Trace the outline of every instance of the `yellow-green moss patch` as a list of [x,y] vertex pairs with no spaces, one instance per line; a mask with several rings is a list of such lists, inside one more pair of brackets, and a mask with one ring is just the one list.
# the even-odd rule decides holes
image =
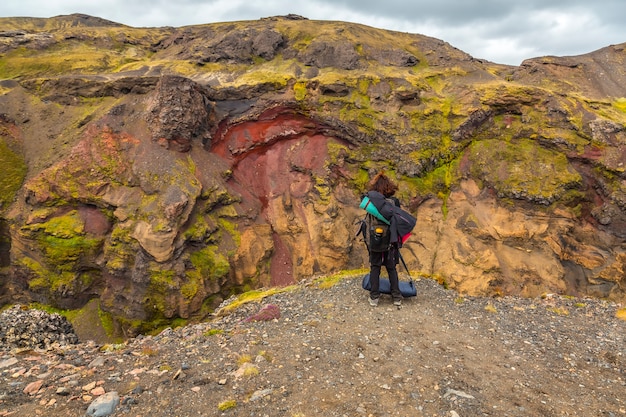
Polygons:
[[226,314],[238,308],[242,305],[252,302],[260,301],[267,297],[280,293],[292,291],[300,287],[297,285],[291,285],[293,286],[281,287],[275,287],[267,289],[254,290],[248,291],[237,296],[235,300],[231,303],[227,305],[220,309],[217,313],[220,314]]
[[53,217],[47,221],[26,226],[21,229],[21,232],[28,235],[38,243],[46,259],[46,263],[62,272],[74,271],[77,262],[81,259],[93,255],[98,251],[102,244],[102,239],[88,236],[84,229],[84,223],[75,209],[64,215]]
[[236,400],[224,400],[218,404],[218,410],[223,412],[234,408],[238,405],[237,404]]
[[343,271],[327,276],[316,278],[314,281],[318,288],[323,289],[331,288],[340,282],[345,279],[352,278],[358,275],[360,275],[366,272],[366,270],[362,269],[356,270],[349,270]]
[[495,189],[501,197],[525,199],[545,204],[556,201],[564,195],[567,190],[578,187],[582,180],[579,174],[571,168],[565,155],[542,147],[535,141],[528,139],[521,139],[509,142],[494,139],[476,142],[471,145],[467,155],[472,162],[471,170],[476,177],[485,181]]
[[614,107],[623,113],[626,113],[626,98],[622,97],[617,99],[612,102],[613,107]]
[[2,137],[0,137],[0,166],[2,166],[2,175],[0,175],[0,212],[13,201],[17,192],[23,183],[27,171],[27,167],[23,157],[9,148]]

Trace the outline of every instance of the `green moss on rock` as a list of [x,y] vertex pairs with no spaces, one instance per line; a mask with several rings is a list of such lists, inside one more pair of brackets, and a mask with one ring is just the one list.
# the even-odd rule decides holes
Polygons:
[[230,270],[230,264],[225,256],[219,253],[216,246],[208,246],[190,254],[190,260],[194,268],[194,269],[186,272],[187,277],[196,281],[200,281],[204,279],[213,280],[226,276]]
[[[143,302],[145,311],[148,312],[149,320],[153,322],[158,321],[166,321],[172,316],[171,312],[172,308],[168,297],[179,289],[178,282],[174,271],[164,269],[159,265],[154,262],[149,271],[150,279]],[[153,328],[153,325],[148,326]]]
[[622,97],[612,101],[612,103],[613,107],[625,114],[626,114],[626,98]]
[[523,199],[547,205],[561,198],[567,190],[579,187],[583,178],[571,167],[565,155],[542,147],[535,141],[528,139],[522,139],[509,142],[492,139],[476,142],[471,145],[468,151],[469,158],[472,163],[472,173],[495,189],[500,197]]
[[91,272],[76,272],[68,270],[61,270],[44,265],[31,258],[22,258],[16,263],[30,271],[31,277],[28,283],[29,289],[33,291],[46,293],[54,297],[56,294],[79,293],[90,286],[94,279]]
[[14,199],[23,182],[27,172],[27,167],[23,157],[9,148],[2,137],[0,135],[0,166],[2,166],[2,175],[0,175],[0,211],[4,210]]
[[295,83],[293,87],[295,99],[298,101],[302,101],[306,98],[307,92],[307,83],[303,81],[299,81]]
[[236,246],[239,246],[241,243],[241,233],[239,232],[237,223],[230,221],[227,218],[221,217],[218,219],[218,223],[221,229],[226,231],[229,234]]
[[84,223],[77,211],[73,210],[64,215],[53,217],[47,221],[24,226],[21,232],[27,234],[37,242],[46,259],[46,263],[59,271],[67,272],[76,270],[77,263],[82,259],[92,257],[100,249],[103,239],[91,237],[84,231]]
[[458,183],[460,179],[459,167],[459,160],[454,160],[450,163],[444,164],[427,173],[423,177],[407,178],[406,180],[419,195],[435,195],[443,199],[448,196],[453,185]]
[[139,248],[138,242],[132,236],[131,224],[125,223],[119,223],[113,228],[109,237],[104,246],[103,250],[106,261],[106,267],[114,271],[123,271],[132,264]]
[[213,225],[210,224],[205,215],[198,215],[192,218],[189,226],[183,231],[183,236],[187,241],[201,242],[208,238],[217,228]]
[[361,194],[366,192],[367,188],[370,178],[368,171],[364,169],[359,169],[356,174],[351,183],[354,189]]

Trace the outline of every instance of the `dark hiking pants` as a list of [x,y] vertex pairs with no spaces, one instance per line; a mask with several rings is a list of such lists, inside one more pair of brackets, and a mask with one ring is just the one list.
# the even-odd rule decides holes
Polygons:
[[393,247],[387,252],[370,252],[370,284],[371,282],[370,298],[375,299],[380,297],[379,287],[381,267],[385,266],[389,278],[392,298],[395,300],[401,300],[402,296],[399,287],[398,273],[396,267],[399,261],[397,248]]

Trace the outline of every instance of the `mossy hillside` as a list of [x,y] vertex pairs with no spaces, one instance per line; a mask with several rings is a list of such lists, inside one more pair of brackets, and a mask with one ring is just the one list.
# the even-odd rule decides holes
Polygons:
[[27,166],[23,156],[10,148],[6,142],[5,136],[0,127],[0,164],[3,168],[3,172],[0,178],[0,214],[12,203],[26,176],[27,170]]
[[[0,77],[8,79],[17,78],[21,79],[37,77],[44,77],[70,73],[77,74],[92,74],[117,72],[123,69],[125,65],[135,62],[144,62],[152,55],[146,42],[152,39],[159,39],[158,35],[148,36],[149,31],[128,29],[114,31],[97,29],[90,31],[90,37],[86,39],[83,35],[75,40],[60,39],[58,33],[56,42],[44,49],[34,49],[27,47],[20,47],[9,51],[0,58]],[[137,39],[142,38],[137,45],[128,44],[129,39],[121,40],[124,36]],[[74,31],[64,30],[65,36],[72,36]]]
[[[415,151],[411,154],[413,159],[419,164],[435,170],[441,163],[448,163],[457,156],[449,153],[449,134],[441,134],[441,132],[449,132],[462,121],[462,114],[458,118],[458,122],[453,123],[450,116],[453,112],[453,101],[449,98],[433,96],[424,100],[425,106],[409,115],[411,122],[411,131],[418,132],[417,137],[421,138],[420,147],[424,151]],[[383,112],[372,109],[366,87],[370,83],[377,83],[378,79],[370,79],[361,77],[354,80],[353,94],[345,99],[329,99],[325,102],[339,102],[341,108],[339,114],[340,119],[350,122],[355,122],[363,132],[369,135],[374,135],[388,123],[388,116]],[[431,71],[424,71],[423,76],[418,78],[419,71],[412,69],[412,77],[426,83],[434,91],[443,92],[448,84],[442,81],[445,74],[438,74]],[[333,77],[346,82],[345,75],[333,70],[322,72],[319,79]],[[273,63],[262,63],[264,69],[259,72],[259,76],[263,78],[262,74],[270,73]],[[282,66],[277,66],[276,73],[281,78],[280,87],[284,84],[285,80]],[[244,79],[244,83],[253,82],[259,82],[259,78],[254,78],[255,70],[248,73],[250,80]],[[299,90],[297,91],[299,98],[308,97],[302,87],[303,83],[298,82]],[[492,91],[492,98],[501,95]],[[462,75],[459,69],[455,75]],[[546,128],[546,132],[553,131]]]
[[28,283],[29,289],[37,293],[44,293],[49,301],[56,304],[56,296],[60,293],[67,293],[68,289],[72,293],[76,290],[82,289],[78,286],[77,274],[70,271],[58,271],[45,265],[30,257],[24,257],[16,260],[16,264],[29,271],[30,277]]
[[[128,47],[127,43],[134,43],[134,50],[153,45],[146,42],[147,33],[139,29],[123,28],[127,38],[137,42],[123,42],[121,46],[114,39],[122,38],[121,29],[103,28],[93,28],[93,35],[83,40],[64,43],[71,51],[65,51],[60,55],[72,57],[67,61],[76,67],[67,67],[65,62],[58,64],[59,46],[51,47],[43,51],[13,51],[15,55],[36,56],[36,63],[47,68],[30,71],[24,68],[17,70],[23,76],[35,76],[38,72],[50,77],[52,73],[62,74],[88,71],[105,72],[137,69],[143,66],[160,66],[193,78],[202,78],[204,74],[210,74],[213,79],[220,79],[220,88],[236,87],[246,85],[274,84],[274,89],[283,89],[291,79],[296,81],[298,100],[306,95],[301,83],[293,74],[293,68],[301,65],[293,59],[285,60],[279,54],[271,61],[258,60],[251,65],[219,63],[188,67],[190,63],[169,56],[165,60],[162,52],[153,56],[146,53],[140,54],[134,63],[120,65],[118,56],[106,56],[106,52],[118,54],[120,47]],[[443,78],[461,74],[464,70],[454,69],[428,70],[427,60],[419,44],[430,42],[414,35],[383,31],[365,26],[340,22],[294,21],[277,19],[274,24],[276,29],[282,32],[290,44],[302,49],[314,40],[332,43],[340,41],[352,43],[361,55],[375,49],[390,50],[389,45],[418,57],[420,64],[412,68],[385,66],[377,62],[368,62],[367,68],[360,68],[358,72],[360,78],[349,101],[341,106],[340,116],[343,120],[354,121],[365,134],[373,135],[383,129],[382,121],[390,126],[384,111],[371,109],[366,88],[369,83],[377,83],[382,77],[387,78],[407,79],[419,89],[444,86]],[[189,28],[194,34],[209,29],[215,32],[216,36],[227,31],[267,28],[267,22],[234,22],[227,24],[206,25]],[[334,78],[345,84],[354,75],[354,71],[339,70],[325,67],[311,81],[325,83]],[[21,58],[13,60],[19,65]],[[165,36],[164,32],[154,36]],[[95,53],[93,49],[103,48]]]
[[614,121],[619,123],[626,124],[626,98],[621,98],[593,99],[578,95],[579,94],[571,94],[571,96],[577,100],[588,114]]
[[[583,132],[584,120],[593,108],[574,97],[560,95],[556,100],[557,118],[545,116],[552,111],[535,105],[542,97],[553,96],[549,91],[521,86],[497,83],[485,83],[481,88],[482,102],[496,107],[497,114],[479,133],[478,139],[497,137],[508,140],[529,138],[563,151],[581,151],[590,141]],[[411,119],[412,145],[415,150],[408,153],[410,160],[423,169],[421,175],[432,178],[425,181],[413,181],[421,191],[444,197],[456,180],[454,165],[467,144],[452,144],[450,135],[467,117],[466,103],[454,100],[452,96],[431,94],[435,90],[443,92],[449,85],[442,87],[440,82],[435,82],[436,77],[429,77],[428,82],[432,88],[431,93],[423,95],[422,104]],[[541,176],[533,182],[534,190],[521,191],[528,183],[519,177],[509,175],[506,182],[497,181],[497,187],[506,195],[524,196],[528,199],[542,204],[572,194],[566,190],[580,186],[581,177],[570,169],[560,170],[567,165],[566,157],[560,156],[552,165],[555,172],[566,173],[551,177],[551,187],[540,193],[539,186],[546,177]],[[374,111],[367,100],[355,99],[355,93],[345,98],[320,98],[320,102],[335,103],[335,107],[344,106],[339,112],[339,118],[346,121],[356,121],[364,133],[375,135],[374,127],[381,112]],[[353,169],[356,188],[363,187],[363,180],[358,185],[359,169]],[[543,163],[555,156],[541,153],[544,158]],[[520,115],[519,96],[524,104]],[[360,157],[364,156],[366,149],[360,149]],[[355,92],[360,95],[358,86],[353,86]],[[487,164],[485,174],[492,169]],[[436,172],[447,173],[442,176]]]
[[[149,272],[150,279],[148,293],[147,297],[149,298],[148,302],[158,301],[154,300],[150,297],[150,293],[155,293],[165,295],[172,290],[177,289],[176,274],[174,270],[162,269],[160,265],[156,263],[152,263]],[[154,308],[156,308],[161,312],[165,310],[164,305],[160,304]]]
[[151,46],[168,36],[172,31],[164,28],[140,28],[101,26],[90,27],[86,37],[84,26],[62,23],[58,19],[52,18],[38,24],[31,18],[6,18],[0,20],[0,30],[24,30],[34,33],[41,33],[51,37],[46,47],[34,47],[28,44],[9,51],[0,58],[0,73],[2,78],[26,78],[57,75],[65,73],[75,73],[90,74],[102,72],[114,72],[129,62],[144,61],[152,55]]
[[[565,176],[558,178],[569,182],[562,186],[551,184],[546,196],[537,187],[545,177],[527,182],[518,170],[544,169],[542,164],[550,165],[549,172],[567,173],[570,168],[566,160],[552,161],[553,157],[564,150],[575,153],[589,143],[586,131],[590,113],[603,111],[615,118],[623,117],[619,102],[593,103],[565,94],[555,94],[547,89],[523,87],[511,82],[483,82],[480,86],[463,81],[474,74],[463,67],[429,66],[427,51],[415,36],[403,36],[401,42],[388,42],[381,36],[380,47],[398,46],[420,57],[419,66],[406,68],[366,61],[358,70],[319,68],[309,71],[296,58],[286,59],[279,54],[269,62],[254,56],[250,64],[224,62],[200,64],[187,59],[177,59],[165,48],[155,54],[139,53],[133,61],[112,65],[110,71],[160,66],[164,73],[182,73],[222,94],[232,87],[249,98],[275,102],[277,96],[317,122],[326,123],[345,134],[358,133],[350,146],[329,150],[331,163],[341,166],[339,182],[346,176],[351,188],[363,192],[372,171],[384,169],[400,182],[399,197],[407,202],[417,195],[433,195],[445,201],[451,190],[460,180],[460,162],[466,150],[470,168],[475,170],[464,169],[462,175],[479,175],[478,182],[495,188],[503,198],[521,198],[540,204],[566,200],[571,207],[577,206],[579,180]],[[181,303],[194,302],[211,283],[201,259],[190,260],[203,245],[216,246],[213,252],[225,258],[238,244],[237,209],[227,191],[215,192],[204,189],[196,204],[206,198],[206,207],[196,207],[179,237],[188,245],[180,257],[191,276],[180,268],[170,283],[167,276],[156,274],[150,294],[155,321],[173,313],[172,296],[177,292]],[[182,186],[192,205],[196,186],[184,187],[195,178],[191,171],[204,169],[184,162],[170,174],[171,163],[162,173],[157,166],[133,171],[139,178],[124,178],[126,185],[142,188],[144,193],[138,205],[120,210],[127,220],[116,224],[105,246],[106,269],[121,276],[132,268],[139,245],[131,236],[134,222],[140,220],[149,222],[153,232],[166,231],[178,226],[176,218],[166,219],[162,213],[168,205],[162,197],[165,182],[175,188]],[[83,196],[105,182],[101,179],[123,175],[116,170],[123,165],[106,155],[94,165],[108,167],[85,192],[77,184],[54,196],[58,205],[88,200]],[[365,58],[379,31],[357,30],[340,23],[326,27],[328,43],[344,39],[347,30],[358,54]],[[285,22],[279,19],[276,25],[286,24],[296,36],[299,50],[303,52],[310,43],[324,40],[313,35],[319,24],[304,24]],[[493,115],[479,126],[472,126],[463,137],[453,136],[477,109]],[[342,97],[320,94],[324,84],[346,85],[348,94]],[[328,197],[328,185],[337,183],[330,176],[315,178],[317,191],[322,198]],[[516,166],[505,168],[491,162],[498,157],[510,157]],[[246,30],[246,24],[235,23],[229,30]],[[218,33],[227,27],[209,25]],[[96,110],[99,103],[81,103]],[[83,120],[99,114],[86,111]],[[490,140],[498,142],[493,151],[488,145]],[[228,287],[223,292],[242,289]],[[119,153],[129,152],[127,148],[120,148]],[[412,45],[402,43],[411,38]],[[515,155],[519,146],[522,155]],[[491,158],[482,156],[491,151]],[[89,71],[78,68],[69,71]]]
[[478,91],[481,95],[481,103],[495,110],[494,122],[493,126],[497,131],[486,131],[486,136],[527,137],[541,139],[544,143],[564,151],[570,151],[575,150],[579,152],[588,144],[590,139],[585,132],[585,124],[587,120],[595,118],[598,113],[602,116],[607,116],[611,120],[624,122],[624,118],[617,113],[602,112],[598,110],[611,108],[610,102],[599,104],[595,99],[591,101],[577,94],[565,95],[541,88],[524,86],[513,83],[492,82],[479,86]]
[[[25,26],[36,32],[50,31],[55,41],[46,48],[40,49],[21,47],[10,51],[0,61],[0,73],[4,78],[50,76],[71,73],[89,74],[125,71],[137,69],[142,66],[151,67],[160,66],[188,76],[210,73],[231,73],[235,69],[232,64],[217,64],[209,63],[201,65],[185,60],[179,60],[162,52],[152,53],[154,46],[176,32],[174,28],[89,27],[89,36],[85,36],[83,28],[48,22],[43,26],[29,24],[23,20]],[[413,36],[407,34],[391,33],[365,26],[340,22],[332,22],[304,21],[276,21],[275,28],[284,34],[295,49],[302,50],[314,40],[330,42],[352,42],[358,51],[363,51],[361,44],[365,42],[375,48],[388,46],[398,42],[397,37],[402,37],[402,48],[418,56],[421,62],[425,60]],[[260,31],[267,29],[267,22],[245,22],[193,26],[188,28],[199,40],[208,29],[217,37],[237,30],[244,33],[257,27]],[[278,80],[277,75],[289,73],[280,63],[282,57],[278,56],[268,72],[263,66],[266,62],[260,58],[254,61],[261,66],[259,73],[266,73],[268,78]],[[0,25],[11,26],[11,22],[3,21]]]
[[[351,42],[360,54],[365,54],[374,49],[390,50],[389,45],[394,45],[393,49],[403,50],[419,58],[419,63],[416,67],[406,68],[372,62],[355,72],[330,68],[320,69],[319,74],[309,81],[323,84],[338,81],[352,87],[351,96],[340,100],[334,99],[327,112],[320,111],[321,116],[338,116],[343,121],[353,124],[366,135],[373,136],[403,124],[394,123],[395,116],[390,117],[387,109],[371,106],[368,88],[384,79],[405,79],[415,86],[417,91],[429,89],[440,95],[455,77],[461,77],[466,71],[458,67],[437,69],[429,68],[423,51],[420,46],[426,47],[429,41],[413,35],[383,31],[369,27],[341,22],[293,21],[277,19],[274,24],[276,29],[282,32],[290,44],[302,49],[313,41],[336,42]],[[295,95],[298,101],[310,97],[309,92],[303,88],[304,80],[297,79],[292,69],[300,64],[293,59],[285,60],[279,54],[271,61],[258,60],[252,65],[217,63],[185,68],[189,63],[170,57],[164,60],[161,52],[155,56],[144,54],[133,63],[122,65],[124,70],[135,69],[145,65],[169,67],[171,71],[178,72],[190,77],[202,79],[203,74],[210,74],[213,79],[220,78],[220,88],[245,85],[274,84],[275,89],[283,89],[291,80],[295,81]],[[82,46],[75,45],[77,56],[71,61],[85,62],[79,55],[83,53],[80,48],[84,48],[89,56],[95,58],[96,63],[85,64],[85,68],[57,68],[54,48],[31,54],[43,54],[37,62],[51,61],[50,66],[63,73],[87,70],[91,66],[103,72],[102,62],[107,62],[114,72],[115,60],[92,54],[90,49],[101,45],[103,49],[116,51],[119,46],[113,41],[103,43],[102,39],[117,39],[108,33],[113,29],[94,28],[93,39],[84,41]],[[227,30],[247,30],[255,27],[266,28],[268,22],[233,22],[226,25],[217,24],[189,28],[199,33],[209,28],[217,34]],[[129,39],[144,39],[146,35],[137,36],[132,28],[127,28]],[[407,132],[399,129],[390,133],[401,138],[406,137]],[[145,47],[145,43],[138,42],[135,48]],[[320,102],[322,110],[326,103]],[[239,75],[233,77],[233,71]],[[315,103],[307,102],[308,106]],[[228,75],[222,78],[220,74]],[[409,115],[410,120],[415,116]]]
[[[364,160],[376,160],[378,154],[385,155],[387,160],[413,162],[417,168],[411,168],[413,174],[434,169],[443,164],[449,163],[460,155],[467,143],[452,142],[452,134],[467,120],[469,112],[478,104],[478,95],[470,90],[463,93],[461,98],[457,98],[457,93],[437,94],[432,90],[420,90],[421,101],[419,105],[402,107],[398,110],[389,112],[389,108],[371,102],[368,86],[375,85],[381,79],[362,77],[347,83],[353,91],[348,97],[315,97],[311,94],[307,95],[320,118],[337,117],[348,125],[355,125],[362,133],[378,142],[368,150],[367,145],[361,145],[353,159]],[[320,107],[314,103],[317,98]],[[429,71],[430,77],[436,77]],[[387,138],[383,143],[381,137]]]
[[570,189],[581,186],[582,177],[570,165],[565,155],[543,148],[535,141],[528,139],[521,139],[509,142],[494,139],[475,142],[468,148],[468,156],[472,164],[472,174],[494,188],[501,197],[522,199],[541,204],[549,204],[560,199]]
[[528,105],[533,105],[539,102],[541,97],[552,90],[523,85],[513,82],[508,82],[501,80],[492,80],[492,81],[475,85],[476,90],[480,95],[481,102],[486,105],[495,108],[506,109],[511,105],[517,104]]
[[108,63],[111,57],[109,53],[97,48],[78,43],[76,47],[70,47],[65,43],[60,46],[48,49],[45,53],[24,48],[20,48],[6,53],[0,60],[0,77],[7,79],[30,77],[38,77],[53,76],[64,73],[73,73],[92,74],[111,71]]
[[218,230],[218,226],[213,222],[211,218],[203,213],[195,213],[190,216],[189,223],[183,233],[183,238],[190,242],[199,243],[215,241],[216,240],[213,234]]

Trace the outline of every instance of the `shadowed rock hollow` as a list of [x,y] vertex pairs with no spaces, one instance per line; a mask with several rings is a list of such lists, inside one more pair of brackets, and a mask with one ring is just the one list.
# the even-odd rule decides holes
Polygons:
[[0,184],[0,247],[2,303],[35,301],[64,309],[79,310],[112,335],[134,335],[179,319],[192,320],[204,317],[234,292],[291,283],[316,275],[362,268],[368,263],[365,248],[354,236],[360,198],[370,175],[383,168],[399,182],[398,198],[419,220],[414,234],[403,253],[413,273],[434,278],[468,295],[536,295],[549,292],[623,299],[626,256],[626,100],[623,45],[611,46],[583,56],[532,58],[515,68],[475,59],[442,41],[420,35],[385,31],[351,23],[312,21],[294,16],[176,28],[132,28],[78,14],[48,19],[0,18],[0,157],[6,169]]

